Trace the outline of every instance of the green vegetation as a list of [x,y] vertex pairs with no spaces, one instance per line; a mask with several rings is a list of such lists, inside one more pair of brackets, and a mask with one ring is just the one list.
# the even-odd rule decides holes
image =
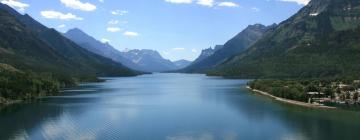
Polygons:
[[278,25],[274,30],[267,31],[264,36],[247,50],[244,52],[223,63],[206,74],[211,75],[240,78],[327,78],[360,77],[360,41],[360,19],[358,18],[360,14],[359,4],[358,0],[330,0],[326,1],[318,0],[313,0],[306,6],[296,14],[287,20]]
[[[179,72],[194,73],[203,73],[215,66],[221,63],[235,55],[244,51],[252,45],[263,36],[265,32],[275,27],[275,25],[267,26],[265,26],[260,24],[256,24],[254,25],[250,25],[245,29],[237,35],[227,42],[220,48],[216,48],[213,50],[209,49],[204,51],[206,58],[201,58],[205,56],[201,56],[193,63],[187,67],[183,69],[179,70]],[[214,51],[210,56],[206,56],[209,52],[210,51]]]
[[251,89],[255,89],[263,91],[278,97],[294,100],[306,102],[307,100],[306,90],[308,90],[310,89],[310,87],[307,89],[306,87],[307,85],[300,84],[303,82],[299,82],[292,80],[256,80],[254,81],[249,83],[249,85]]
[[244,52],[237,55],[223,63],[208,71],[207,75],[221,76],[229,78],[270,79],[288,79],[286,80],[255,80],[249,84],[251,88],[264,91],[278,97],[305,102],[313,102],[336,105],[343,104],[350,105],[359,104],[359,81],[353,79],[360,78],[360,18],[360,4],[358,0],[312,0],[308,5],[303,8],[295,15],[281,23],[275,28],[266,32],[264,36],[248,49]]
[[312,102],[329,105],[335,106],[342,105],[360,105],[359,94],[360,96],[360,80],[344,79],[289,79],[287,80],[255,80],[249,83],[249,87],[252,89],[255,89],[263,91],[278,97],[293,100],[304,102]]
[[41,96],[50,95],[58,93],[61,83],[57,79],[50,75],[46,75],[44,74],[40,75],[32,73],[26,73],[16,69],[9,65],[4,64],[0,64],[0,97],[7,99],[2,101],[0,101],[0,104],[6,102],[6,100],[18,100],[22,100],[33,99]]
[[13,9],[6,5],[0,3],[0,80],[0,102],[4,102],[4,100],[20,100],[36,98],[45,95],[56,94],[59,88],[73,86],[80,82],[96,82],[101,81],[96,77],[103,76],[135,76],[141,73],[132,70],[107,58],[95,54],[87,51],[68,39],[64,37],[54,29],[49,29],[27,15],[21,15]]
[[330,33],[324,38],[308,43],[303,43],[299,44],[299,47],[293,48],[286,51],[275,47],[266,49],[267,53],[263,53],[262,51],[255,52],[250,55],[245,56],[243,55],[239,56],[233,60],[224,65],[220,66],[215,70],[208,73],[210,75],[219,75],[227,77],[252,78],[326,78],[330,77],[334,78],[351,77],[360,77],[360,65],[355,65],[360,63],[360,41],[360,28],[350,30],[337,32],[333,33]]

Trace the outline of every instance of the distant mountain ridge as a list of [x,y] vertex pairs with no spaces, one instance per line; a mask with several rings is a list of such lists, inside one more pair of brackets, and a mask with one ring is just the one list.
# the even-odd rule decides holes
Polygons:
[[215,70],[208,73],[210,75],[217,75],[244,78],[308,78],[331,77],[355,77],[360,76],[360,65],[360,48],[360,1],[356,0],[312,0],[308,5],[303,8],[296,14],[281,23],[275,28],[266,32],[264,36],[253,45],[246,51],[229,60],[224,65],[218,66]]
[[129,60],[130,60],[141,68],[139,69],[146,72],[163,72],[177,69],[176,65],[172,62],[169,60],[163,58],[158,52],[154,50],[145,49],[139,50],[140,49],[136,49],[132,50],[123,51],[121,55]]
[[224,47],[222,46],[224,45],[217,45],[213,48],[211,48],[211,47],[207,49],[202,50],[202,51],[198,58],[194,60],[193,64],[194,63],[196,63],[200,62],[214,54],[214,53]]
[[[208,49],[204,50],[198,59],[194,61],[194,63],[187,67],[179,71],[183,72],[194,73],[192,72],[199,73],[203,73],[226,61],[228,59],[235,55],[244,51],[259,39],[262,37],[265,32],[277,26],[276,25],[276,24],[268,26],[266,26],[259,24],[253,24],[255,25],[250,25],[230,40],[220,47],[215,47],[215,50]],[[204,57],[204,54],[209,56]]]
[[177,65],[169,60],[162,57],[157,51],[153,50],[143,49],[144,50],[137,49],[120,51],[116,49],[108,43],[104,43],[96,39],[77,28],[73,28],[75,29],[71,29],[62,35],[75,42],[80,46],[85,49],[89,51],[97,54],[111,59],[117,62],[121,63],[130,68],[138,71],[149,72],[162,72],[174,70],[178,69],[183,67]]
[[33,19],[28,15],[21,15],[13,9],[6,5],[0,4],[0,50],[0,63],[4,63],[13,66],[18,69],[43,73],[52,73],[57,75],[61,75],[68,78],[87,79],[90,77],[103,76],[128,76],[137,75],[138,73],[131,70],[118,63],[106,58],[87,51],[83,49],[76,44],[69,40],[53,29],[50,29]]
[[173,63],[176,67],[177,69],[181,69],[186,67],[190,65],[192,62],[193,61],[190,61],[182,59],[183,60],[174,61]]
[[89,51],[108,58],[113,60],[114,61],[121,63],[126,66],[132,69],[137,70],[141,70],[141,68],[126,58],[122,56],[122,52],[119,51],[112,46],[108,43],[104,43],[96,39],[77,28],[75,28],[69,30],[65,33],[63,35],[76,43],[81,47]]

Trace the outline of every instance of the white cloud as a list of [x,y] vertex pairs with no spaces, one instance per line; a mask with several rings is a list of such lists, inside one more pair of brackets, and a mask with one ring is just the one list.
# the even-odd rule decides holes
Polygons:
[[57,28],[65,28],[67,26],[64,24],[60,24],[62,25],[57,26]]
[[118,32],[122,30],[121,28],[115,27],[108,27],[107,30],[109,32]]
[[260,10],[260,9],[256,7],[252,7],[251,10],[253,10],[255,12],[259,12]]
[[239,7],[239,5],[233,2],[221,2],[217,4],[219,5],[217,6],[226,7]]
[[96,6],[92,4],[87,2],[85,3],[84,3],[79,0],[60,0],[61,2],[62,3],[67,7],[80,10],[85,11],[92,11],[96,10]]
[[198,0],[197,3],[197,4],[210,7],[213,7],[215,1],[213,0]]
[[5,4],[13,8],[17,9],[21,11],[25,11],[26,9],[27,8],[31,5],[24,3],[23,3],[18,0],[1,0],[1,3]]
[[288,2],[295,2],[300,5],[306,5],[311,1],[309,0],[281,0],[279,1]]
[[108,24],[115,25],[119,23],[119,21],[117,20],[110,20],[108,23]]
[[110,14],[116,15],[120,15],[120,16],[130,13],[128,11],[124,10],[115,10],[110,12],[112,13]]
[[195,53],[199,52],[195,49],[190,50],[194,53]]
[[101,41],[103,43],[110,43],[110,40],[105,38],[102,38]]
[[140,35],[136,32],[128,31],[127,31],[122,34],[125,36],[132,37],[136,37]]
[[227,1],[220,2],[216,2],[216,0],[165,0],[165,2],[173,3],[178,4],[190,4],[194,2],[196,2],[196,4],[209,7],[219,6],[222,7],[238,7],[240,6],[236,3]]
[[178,4],[188,4],[192,3],[192,0],[165,0],[165,2],[173,3]]
[[69,20],[83,20],[83,18],[77,16],[70,13],[65,14],[60,12],[54,11],[48,10],[50,11],[41,11],[41,15],[45,18],[52,19]]
[[174,51],[181,51],[185,50],[185,48],[173,48]]
[[104,3],[104,0],[99,0],[99,2]]
[[123,21],[115,20],[111,20],[107,23],[110,25],[124,24],[127,24],[129,22],[127,21]]

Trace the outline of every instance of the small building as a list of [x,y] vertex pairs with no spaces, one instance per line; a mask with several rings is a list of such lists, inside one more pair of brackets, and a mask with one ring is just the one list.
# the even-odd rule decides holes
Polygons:
[[331,82],[331,87],[338,87],[338,82]]
[[306,94],[311,95],[326,95],[324,93],[320,92],[309,92]]
[[322,98],[325,94],[321,92],[309,92],[307,93],[308,97],[308,103],[312,103],[315,99],[316,101],[314,102],[322,100]]
[[345,84],[344,84],[340,83],[342,84],[339,84],[339,88],[342,89],[350,86]]

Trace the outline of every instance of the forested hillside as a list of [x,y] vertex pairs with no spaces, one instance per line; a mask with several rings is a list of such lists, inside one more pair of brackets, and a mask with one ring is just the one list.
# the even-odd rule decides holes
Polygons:
[[[22,98],[35,97],[49,93],[56,93],[59,87],[72,86],[79,82],[88,81],[99,81],[97,76],[134,76],[140,73],[131,70],[122,65],[104,57],[91,53],[64,37],[54,29],[50,29],[42,25],[27,15],[21,15],[6,5],[0,4],[0,62],[4,68],[0,74],[1,82],[0,86],[1,92],[0,96],[13,99],[18,98]],[[17,69],[12,71],[6,68]]]
[[289,19],[283,22],[273,30],[268,31],[263,38],[258,41],[246,51],[240,54],[223,64],[219,66],[215,70],[208,73],[210,75],[219,75],[228,77],[249,78],[291,78],[334,77],[356,77],[360,76],[360,27],[360,1],[356,0],[312,0],[310,3]]
[[216,66],[223,63],[224,62],[235,55],[240,53],[244,51],[252,45],[258,40],[262,37],[265,32],[275,27],[277,25],[266,26],[259,24],[253,24],[255,25],[250,25],[245,29],[230,40],[223,45],[224,46],[219,46],[215,47],[214,52],[213,52],[208,56],[204,58],[203,59],[201,54],[199,58],[199,59],[194,61],[191,65],[179,71],[182,71],[180,72],[193,73],[203,73],[212,69]]

